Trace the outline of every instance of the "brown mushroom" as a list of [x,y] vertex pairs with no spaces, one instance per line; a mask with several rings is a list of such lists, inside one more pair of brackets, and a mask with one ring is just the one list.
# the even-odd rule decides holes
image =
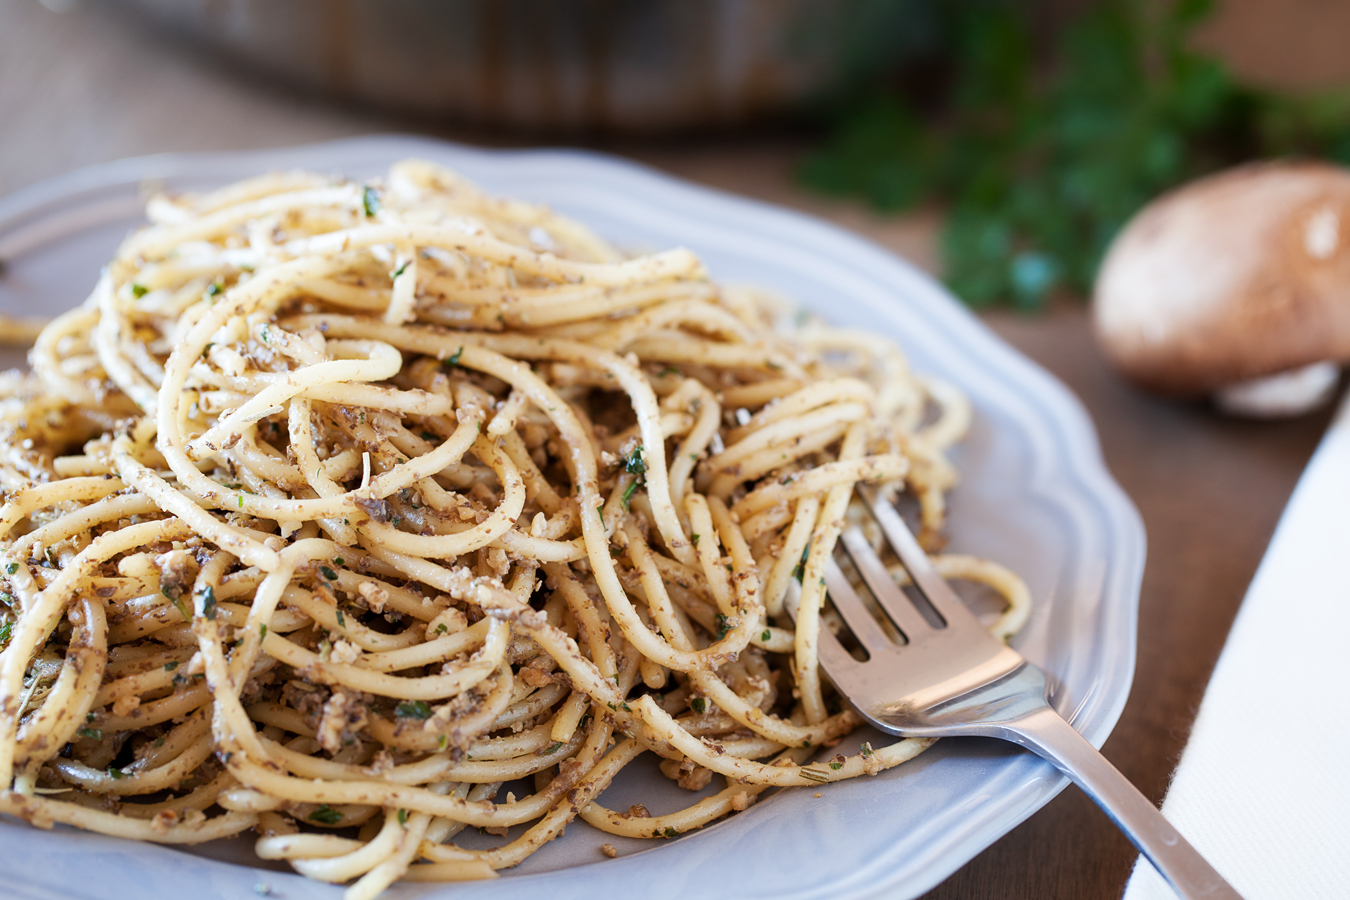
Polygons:
[[1155,200],[1128,223],[1111,246],[1097,279],[1094,294],[1094,327],[1106,355],[1127,377],[1145,388],[1182,397],[1214,396],[1223,409],[1251,415],[1284,415],[1300,413],[1329,397],[1337,381],[1338,363],[1350,358],[1350,171],[1329,164],[1280,162],[1248,165],[1190,183]]

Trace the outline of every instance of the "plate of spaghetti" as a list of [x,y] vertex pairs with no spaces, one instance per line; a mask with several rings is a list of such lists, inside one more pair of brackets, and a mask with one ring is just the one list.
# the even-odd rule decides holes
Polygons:
[[571,151],[487,152],[415,138],[381,137],[270,152],[152,157],[83,170],[0,201],[0,297],[12,342],[33,330],[28,369],[0,375],[0,822],[7,889],[17,896],[99,898],[191,891],[201,897],[502,897],[528,889],[566,898],[636,888],[648,897],[890,897],[918,895],[1049,800],[1066,782],[1041,760],[981,742],[894,740],[867,731],[818,670],[819,630],[840,628],[822,579],[861,483],[894,495],[939,564],[999,634],[1056,677],[1055,704],[1098,746],[1116,721],[1130,684],[1144,536],[1137,515],[1103,467],[1089,420],[1067,391],[988,332],[926,276],[858,238],[801,216],[693,187],[618,160]]

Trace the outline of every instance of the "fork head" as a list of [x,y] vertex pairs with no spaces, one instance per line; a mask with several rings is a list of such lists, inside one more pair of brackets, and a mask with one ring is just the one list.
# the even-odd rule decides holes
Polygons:
[[991,636],[939,574],[893,506],[873,490],[860,487],[859,492],[890,546],[937,617],[926,616],[900,587],[859,529],[851,526],[842,533],[841,547],[903,642],[898,642],[883,628],[835,561],[828,562],[825,577],[828,595],[868,658],[858,661],[828,629],[820,629],[819,659],[830,679],[868,721],[884,731],[909,736],[991,732],[980,723],[1017,718],[1045,705],[1045,676],[1004,643]]

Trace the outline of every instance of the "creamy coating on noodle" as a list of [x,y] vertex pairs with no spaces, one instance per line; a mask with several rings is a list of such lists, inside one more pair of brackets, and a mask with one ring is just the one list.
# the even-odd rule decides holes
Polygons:
[[[153,198],[149,226],[127,238],[87,302],[44,328],[31,352],[32,373],[0,375],[0,600],[0,812],[139,840],[187,844],[253,833],[257,854],[369,899],[398,879],[463,881],[516,865],[578,818],[615,836],[669,839],[747,807],[766,790],[872,775],[921,753],[928,740],[842,746],[859,721],[821,677],[815,653],[820,628],[841,628],[825,597],[823,573],[861,482],[916,500],[923,542],[936,549],[955,472],[943,454],[968,428],[969,405],[950,385],[914,375],[890,340],[793,318],[763,294],[713,283],[695,255],[679,249],[631,259],[578,223],[536,205],[491,197],[448,169],[407,160],[369,184],[306,173],[271,174],[205,194]],[[666,777],[705,797],[674,813],[607,809],[598,798],[623,767],[650,753]],[[938,555],[940,572],[991,586],[1007,603],[990,630],[1007,638],[1025,621],[1030,601],[1020,578],[989,560]],[[468,826],[500,836],[493,849],[462,847],[455,836]]]

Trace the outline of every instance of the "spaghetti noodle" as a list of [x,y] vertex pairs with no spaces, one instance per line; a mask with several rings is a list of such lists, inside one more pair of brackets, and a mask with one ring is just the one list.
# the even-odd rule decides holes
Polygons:
[[[671,838],[750,805],[763,791],[875,774],[923,751],[928,741],[906,740],[810,763],[860,723],[821,679],[815,654],[820,627],[841,627],[825,600],[823,572],[861,481],[913,494],[928,544],[936,542],[954,472],[942,453],[965,432],[970,412],[957,391],[914,375],[891,342],[808,321],[784,328],[781,309],[758,293],[712,284],[698,259],[682,249],[629,259],[581,225],[534,205],[492,198],[450,171],[411,160],[368,185],[300,173],[269,175],[203,195],[154,198],[150,225],[126,240],[85,304],[51,322],[35,341],[31,375],[8,374],[0,388],[0,553],[6,609],[0,629],[0,813],[148,841],[189,844],[255,831],[257,855],[371,898],[395,880],[478,879],[520,862],[577,817],[608,833],[637,838]],[[646,753],[680,786],[702,792],[716,776],[726,787],[672,814],[609,810],[597,799],[618,773]],[[993,632],[1009,636],[1027,615],[1027,590],[1014,575],[986,560],[939,555],[944,575],[986,582],[1007,599]],[[455,835],[470,825],[504,837],[493,850],[462,847]]]

